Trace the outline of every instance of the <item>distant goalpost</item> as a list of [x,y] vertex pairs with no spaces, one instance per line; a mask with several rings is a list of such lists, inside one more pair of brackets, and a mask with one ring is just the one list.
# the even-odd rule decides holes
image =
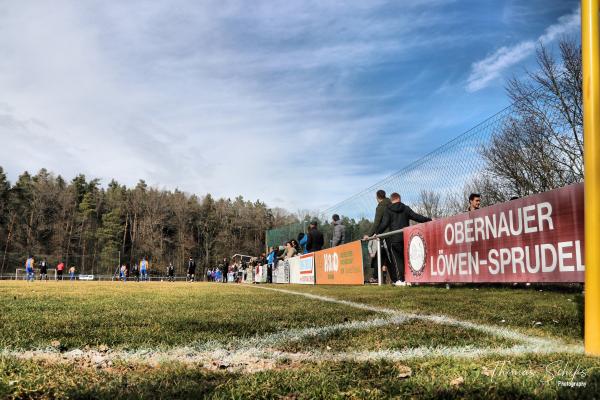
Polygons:
[[[26,279],[26,269],[22,268],[17,268],[15,272],[15,280],[17,280],[22,279],[22,280]],[[48,267],[47,272],[48,279],[52,279],[52,275],[53,276],[53,280],[57,280],[57,272],[56,268],[49,268]],[[37,270],[34,270],[34,280],[39,280],[40,278],[39,269],[35,269]]]

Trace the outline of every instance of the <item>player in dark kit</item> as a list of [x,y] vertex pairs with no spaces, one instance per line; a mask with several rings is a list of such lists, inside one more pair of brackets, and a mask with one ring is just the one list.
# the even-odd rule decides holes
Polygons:
[[174,280],[174,267],[172,263],[169,263],[169,265],[167,268],[167,273],[168,281],[173,282]]
[[194,282],[195,276],[196,263],[195,263],[194,259],[190,256],[188,263],[187,276],[187,281],[192,282]]
[[40,280],[48,280],[47,271],[47,262],[45,258],[40,264]]
[[128,277],[130,271],[131,275],[136,282],[139,282],[139,271],[138,267],[136,263],[132,263],[131,267],[131,271],[126,270]]

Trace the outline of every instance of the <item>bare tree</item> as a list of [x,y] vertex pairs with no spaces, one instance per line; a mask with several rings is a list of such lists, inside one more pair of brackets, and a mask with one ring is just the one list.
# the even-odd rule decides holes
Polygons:
[[481,153],[488,164],[485,174],[492,183],[491,187],[504,192],[504,196],[523,196],[549,190],[578,182],[583,180],[583,137],[581,49],[574,41],[563,39],[559,43],[561,62],[556,61],[548,50],[541,43],[537,52],[538,72],[528,73],[530,79],[526,81],[513,78],[507,83],[507,93],[514,102],[515,113],[506,120],[500,133],[493,137],[490,144],[481,149]]
[[441,202],[440,203],[441,198],[440,194],[433,191],[422,190],[419,195],[420,199],[418,205],[415,207],[417,212],[430,218],[439,218],[445,215]]

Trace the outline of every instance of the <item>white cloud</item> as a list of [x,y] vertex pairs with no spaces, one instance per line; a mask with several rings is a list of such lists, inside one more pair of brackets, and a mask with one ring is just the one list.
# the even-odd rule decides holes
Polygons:
[[396,57],[411,48],[428,45],[414,31],[436,17],[406,8],[406,14],[373,23],[370,15],[376,3],[348,5],[317,1],[309,8],[302,2],[285,2],[274,8],[272,3],[211,2],[11,2],[0,15],[0,132],[0,163],[13,177],[25,170],[35,173],[42,166],[69,178],[79,173],[132,185],[140,178],[160,187],[225,196],[244,195],[291,209],[323,207],[376,180],[374,168],[361,160],[370,142],[376,139],[381,128],[398,121],[401,107],[393,112],[365,116],[352,100],[361,101],[344,84],[350,70],[378,63],[392,52]]
[[500,77],[502,72],[523,60],[529,56],[534,52],[536,44],[534,41],[524,41],[516,45],[509,47],[504,46],[500,48],[493,53],[482,60],[473,63],[471,73],[468,79],[467,90],[471,92],[480,90],[488,86],[491,82]]
[[[4,1],[0,18],[0,163],[13,179],[24,170],[34,172],[43,167],[69,178],[79,173],[132,185],[140,178],[157,187],[230,197],[242,194],[245,198],[266,200],[269,205],[295,209],[322,209],[355,193],[444,141],[440,120],[448,124],[453,113],[468,119],[462,104],[447,117],[438,108],[450,109],[461,101],[450,93],[436,104],[414,83],[437,79],[435,66],[446,67],[429,53],[466,43],[471,34],[464,29],[463,7],[443,8],[445,1],[427,0],[399,5],[392,2],[285,1],[274,6],[272,1],[159,1],[133,0],[124,2],[86,1],[12,1]],[[385,64],[386,78],[363,73]],[[381,82],[393,75],[402,77],[391,82]]]
[[556,23],[547,27],[542,35],[539,36],[536,41],[532,40],[526,40],[511,46],[504,46],[499,48],[495,52],[481,60],[473,63],[471,68],[471,72],[467,80],[466,91],[474,92],[482,89],[501,76],[503,72],[525,59],[534,53],[537,42],[546,43],[554,41],[562,35],[573,31],[579,28],[580,24],[580,7],[570,14],[561,16]]

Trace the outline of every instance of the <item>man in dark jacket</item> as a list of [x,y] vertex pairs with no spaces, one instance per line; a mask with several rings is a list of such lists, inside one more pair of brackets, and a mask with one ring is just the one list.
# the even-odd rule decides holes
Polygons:
[[227,258],[225,257],[223,260],[222,277],[222,281],[223,283],[227,283],[227,276],[229,268],[229,262]]
[[190,282],[194,282],[195,278],[196,263],[194,259],[190,256],[188,261],[187,276],[187,281]]
[[[386,192],[383,190],[378,190],[376,193],[376,199],[378,203],[375,215],[372,226],[367,235],[364,236],[364,240],[378,232],[378,228],[382,221],[387,207],[391,204],[390,200],[386,196]],[[386,231],[380,233],[387,232],[389,230],[384,230]]]
[[132,263],[131,270],[130,272],[128,268],[126,268],[126,274],[128,278],[130,275],[133,276],[136,282],[139,282],[139,271],[137,263]]
[[313,221],[309,226],[308,238],[307,241],[307,252],[313,252],[321,250],[324,244],[324,238],[322,233],[317,229],[317,225],[318,225],[317,221]]
[[[363,238],[365,240],[378,232],[378,228],[382,221],[387,207],[391,204],[390,200],[386,197],[386,193],[383,189],[376,192],[376,199],[378,204],[376,208],[375,216],[371,227],[367,234]],[[392,258],[388,255],[389,247],[386,239],[382,239],[380,244],[381,260],[382,265],[389,269],[390,265],[392,264],[390,260]],[[374,267],[371,282],[377,282],[378,278],[378,269]],[[388,232],[390,230],[387,229],[380,233]]]
[[[380,234],[387,231],[395,231],[409,226],[411,220],[422,223],[431,221],[430,218],[415,213],[412,209],[401,202],[399,193],[393,193],[391,196],[391,203],[386,210],[381,223],[377,229],[377,233]],[[404,286],[404,256],[403,252],[404,248],[403,232],[389,236],[388,244],[391,248],[390,250],[392,261],[394,265],[389,270],[390,275],[396,286]]]

